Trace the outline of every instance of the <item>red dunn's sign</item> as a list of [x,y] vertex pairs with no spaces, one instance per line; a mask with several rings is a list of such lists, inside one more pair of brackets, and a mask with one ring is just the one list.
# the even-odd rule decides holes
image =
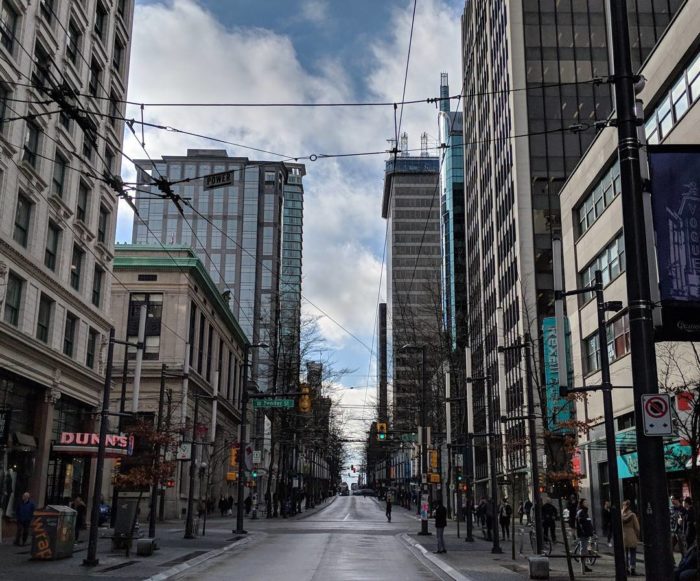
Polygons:
[[[54,444],[52,451],[62,453],[69,453],[75,455],[96,455],[100,439],[99,433],[91,433],[62,432],[58,443]],[[105,441],[106,457],[124,456],[132,454],[134,439],[132,435],[107,434]]]

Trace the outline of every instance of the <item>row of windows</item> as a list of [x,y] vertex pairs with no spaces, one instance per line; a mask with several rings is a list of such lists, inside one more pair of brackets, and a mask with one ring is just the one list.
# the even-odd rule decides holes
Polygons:
[[228,350],[228,363],[224,362],[225,343],[222,337],[214,335],[214,325],[209,322],[204,312],[198,309],[196,303],[192,301],[190,307],[189,336],[190,361],[192,369],[194,369],[208,381],[212,381],[212,372],[216,373],[216,369],[212,369],[212,362],[215,350],[215,339],[218,344],[218,383],[217,388],[219,395],[235,404],[240,391],[240,383],[242,376],[242,368],[232,350]]
[[[19,327],[26,286],[26,281],[11,270],[8,277],[3,317],[4,322],[15,327]],[[35,332],[35,338],[44,343],[49,344],[54,323],[55,313],[55,301],[47,294],[42,292],[40,295]],[[65,318],[62,350],[63,354],[71,358],[75,358],[79,334],[80,321],[78,317],[68,311]],[[95,358],[99,334],[96,330],[89,328],[88,332],[85,365],[93,370],[95,366]]]
[[[14,241],[23,247],[27,248],[29,244],[32,218],[34,213],[34,205],[25,194],[19,193],[17,200],[13,236]],[[57,224],[49,219],[45,241],[44,264],[49,270],[56,272],[58,267],[58,259],[63,238],[63,232]],[[74,243],[71,257],[70,272],[70,284],[77,292],[82,292],[85,257],[85,250],[79,245]],[[91,301],[98,309],[102,302],[104,279],[104,270],[96,264],[94,271]],[[98,229],[98,241],[105,243],[109,224],[109,212],[101,206]],[[85,219],[84,208],[82,218],[80,214],[80,201],[78,211],[78,219]]]
[[[627,314],[607,324],[607,348],[609,361],[612,362],[630,352],[630,342],[629,319]],[[600,369],[600,348],[598,334],[597,332],[584,339],[585,363],[586,373],[591,373]]]
[[[620,233],[581,273],[581,287],[589,287],[595,284],[595,271],[600,270],[602,274],[603,285],[607,285],[625,270],[625,261],[624,238]],[[590,300],[593,296],[593,292],[589,292],[584,295],[584,300]]]
[[580,235],[586,232],[621,191],[620,174],[620,170],[619,163],[616,162],[596,185],[591,192],[578,208],[579,233]]
[[700,54],[698,54],[688,67],[681,73],[680,78],[663,98],[645,124],[645,133],[648,144],[653,145],[662,141],[683,116],[690,107],[694,103],[700,98]]

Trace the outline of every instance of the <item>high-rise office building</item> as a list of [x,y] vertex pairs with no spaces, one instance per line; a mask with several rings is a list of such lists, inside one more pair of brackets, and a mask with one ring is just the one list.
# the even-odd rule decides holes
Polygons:
[[[382,215],[387,221],[387,334],[389,345],[391,376],[390,413],[395,429],[415,428],[420,401],[419,378],[416,372],[419,368],[421,347],[435,344],[440,325],[439,316],[440,291],[439,287],[441,246],[440,241],[439,158],[427,156],[427,146],[422,157],[402,155],[386,161]],[[408,150],[406,135],[402,139],[402,151]]]
[[[234,315],[251,343],[265,343],[269,347],[252,350],[250,379],[262,392],[279,386],[284,379],[299,378],[299,327],[301,292],[303,185],[304,165],[276,162],[254,161],[239,157],[229,157],[225,150],[189,149],[186,156],[164,156],[159,161],[137,160],[139,188],[158,192],[149,175],[163,176],[172,181],[187,180],[173,186],[173,190],[185,200],[182,215],[173,201],[140,196],[137,202],[138,215],[134,216],[133,239],[134,244],[182,244],[191,246],[205,265],[221,292],[227,294]],[[215,181],[206,180],[210,174],[221,174]]]
[[449,338],[452,351],[462,351],[466,345],[466,274],[464,189],[463,115],[461,111],[455,112],[450,111],[448,75],[444,73],[441,76],[441,102],[439,116],[440,143],[447,146],[445,157],[440,169],[440,200],[442,251],[442,302],[443,324]]
[[[0,256],[0,425],[0,446],[4,451],[0,458],[5,517],[13,517],[19,492],[30,491],[38,507],[81,495],[87,499],[94,473],[89,456],[53,449],[63,432],[94,432],[94,410],[101,404],[104,381],[105,345],[111,324],[110,306],[117,198],[101,177],[120,174],[123,125],[120,119],[127,90],[133,9],[133,0],[109,1],[100,0],[24,2],[0,0]],[[55,114],[60,105],[48,91],[60,88],[63,96],[81,109],[80,124],[66,112]],[[93,126],[87,133],[80,126]]]
[[[498,415],[523,416],[525,399],[521,352],[510,351],[505,354],[505,378],[498,377],[497,338],[497,308],[503,308],[506,344],[513,344],[526,333],[538,338],[541,319],[553,314],[551,239],[561,229],[558,200],[560,188],[595,135],[593,123],[607,120],[612,108],[605,0],[523,0],[486,2],[466,1],[462,21],[462,42],[464,85],[464,132],[468,326],[468,340],[472,348],[473,376],[492,376],[496,387],[488,400]],[[663,32],[682,0],[651,0],[647,2],[628,2],[633,63],[638,68]],[[526,425],[522,420],[505,423],[506,455],[498,454],[498,469],[514,473],[517,498],[527,494]],[[487,432],[485,385],[474,383],[474,431]],[[475,447],[475,475],[478,493],[485,491],[488,466],[486,446]],[[566,129],[574,125],[585,131],[573,132]]]

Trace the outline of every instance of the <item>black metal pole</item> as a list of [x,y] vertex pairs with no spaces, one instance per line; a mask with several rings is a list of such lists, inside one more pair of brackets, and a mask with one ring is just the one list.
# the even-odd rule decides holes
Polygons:
[[[187,508],[186,525],[184,539],[191,539],[195,538],[194,529],[194,516],[193,512],[194,504],[194,490],[196,471],[196,431],[199,409],[199,398],[196,394],[194,397],[195,402],[191,438],[191,451]],[[183,402],[183,405],[187,405],[187,402]]]
[[526,368],[526,382],[528,413],[528,425],[530,452],[530,459],[532,467],[533,487],[533,496],[535,519],[536,554],[542,554],[543,548],[542,507],[541,495],[539,487],[540,474],[537,453],[537,438],[535,416],[534,387],[532,374],[531,347],[531,338],[529,334],[525,334],[523,345]]
[[246,448],[246,433],[247,415],[248,393],[248,378],[250,345],[246,343],[244,346],[244,363],[241,404],[241,418],[238,463],[237,496],[236,527],[235,534],[247,534],[247,531],[243,528],[244,524],[243,518],[245,458]]
[[[118,420],[118,431],[121,435],[123,431],[123,421],[125,410],[125,404],[127,384],[129,346],[125,344],[124,349],[121,389],[119,409],[120,414]],[[110,515],[110,525],[112,528],[115,526],[118,503],[119,491],[118,486],[113,486],[112,503],[112,507]]]
[[[149,517],[149,537],[154,539],[156,526],[156,507],[158,499],[158,490],[161,484],[159,475],[160,467],[160,444],[156,443],[154,453],[154,472],[152,481],[151,502],[151,507]],[[162,363],[161,371],[157,423],[156,431],[159,438],[162,428],[162,421],[165,390],[165,374],[167,366]]]
[[[426,346],[422,344],[421,349],[421,445],[420,449],[421,457],[421,497],[420,502],[422,506],[423,496],[428,496],[428,487],[427,480],[428,476],[427,453],[428,449],[427,434],[427,405],[426,350]],[[424,536],[432,534],[428,530],[428,516],[426,512],[425,519],[421,509],[421,529],[418,534]]]
[[600,355],[601,385],[603,398],[607,456],[608,478],[609,482],[611,521],[616,581],[623,581],[627,579],[621,516],[621,510],[616,443],[609,358],[607,344],[606,306],[604,299],[602,274],[601,270],[595,270],[595,288],[597,307],[599,351]]
[[[626,0],[608,0],[611,19],[611,35],[614,69],[615,101],[619,143],[618,148],[620,168],[626,265],[627,290],[629,314],[634,404],[636,418],[642,417],[641,395],[658,393],[658,385],[648,262],[637,127],[638,120],[635,111],[634,77],[631,63],[627,8]],[[673,579],[673,561],[669,532],[669,512],[663,442],[661,438],[644,436],[642,421],[636,421],[636,428],[644,551],[648,557],[645,562],[645,574],[647,580],[664,581]]]
[[472,441],[470,431],[468,407],[473,404],[468,399],[468,389],[465,381],[465,397],[464,420],[464,430],[465,446],[463,459],[464,471],[464,476],[467,489],[465,512],[466,533],[465,542],[474,542],[472,518],[473,514],[473,474]]
[[109,405],[114,349],[115,330],[111,327],[109,335],[108,350],[103,393],[103,401],[100,424],[100,435],[96,461],[95,478],[91,511],[89,538],[87,557],[83,560],[83,565],[90,566],[95,566],[100,563],[96,556],[97,551],[100,498],[104,465],[109,412]]
[[489,457],[491,476],[491,502],[492,506],[491,515],[491,526],[493,543],[491,552],[495,554],[499,554],[503,552],[500,546],[500,534],[498,528],[497,516],[498,498],[497,465],[496,458],[496,427],[494,409],[495,400],[490,376],[485,376],[485,382],[486,390],[489,421],[489,432],[488,439],[490,446]]

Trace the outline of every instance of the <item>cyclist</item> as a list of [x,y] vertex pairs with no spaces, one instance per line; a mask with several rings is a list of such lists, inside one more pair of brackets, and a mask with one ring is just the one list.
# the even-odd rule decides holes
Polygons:
[[576,531],[581,547],[581,561],[583,572],[589,572],[593,571],[585,564],[585,557],[589,555],[589,546],[590,540],[594,533],[592,521],[590,517],[586,499],[579,499],[578,508],[575,519]]

